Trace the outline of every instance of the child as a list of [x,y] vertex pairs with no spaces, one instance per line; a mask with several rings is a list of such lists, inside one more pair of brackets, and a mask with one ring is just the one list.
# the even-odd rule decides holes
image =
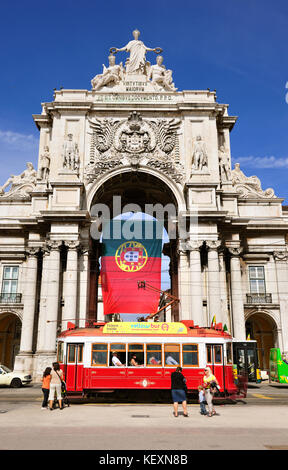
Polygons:
[[205,395],[203,386],[199,386],[198,388],[199,394],[200,412],[201,415],[207,415],[207,412],[205,402]]
[[42,408],[40,409],[44,410],[48,408],[48,399],[50,386],[51,376],[51,372],[52,368],[51,367],[47,367],[44,372],[43,374],[42,383],[42,387],[43,397]]

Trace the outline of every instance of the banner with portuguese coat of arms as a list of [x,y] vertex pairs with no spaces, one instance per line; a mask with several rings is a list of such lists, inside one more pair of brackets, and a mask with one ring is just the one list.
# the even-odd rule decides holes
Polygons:
[[154,220],[113,220],[104,227],[102,241],[101,273],[101,279],[104,309],[104,314],[126,313],[133,314],[149,314],[157,311],[161,293],[152,291],[147,288],[138,288],[138,282],[143,281],[159,290],[161,286],[161,270],[162,236],[163,225],[159,222]]

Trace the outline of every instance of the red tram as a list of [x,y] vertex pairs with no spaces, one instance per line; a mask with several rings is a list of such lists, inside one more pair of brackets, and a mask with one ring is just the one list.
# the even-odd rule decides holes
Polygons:
[[[195,392],[203,380],[205,366],[210,366],[219,383],[221,393],[226,396],[236,395],[238,391],[234,381],[232,351],[232,337],[226,332],[222,330],[221,324],[211,328],[195,327],[192,320],[172,323],[156,322],[123,322],[95,323],[93,328],[77,328],[72,324],[68,324],[68,329],[60,334],[57,340],[57,358],[65,377],[67,392],[70,396],[89,396],[103,392],[109,392],[121,390],[169,390],[171,373],[179,364],[182,368],[187,381],[188,392]],[[112,356],[115,351],[122,366],[115,366],[112,362]],[[132,357],[136,358],[136,366],[129,365]]]

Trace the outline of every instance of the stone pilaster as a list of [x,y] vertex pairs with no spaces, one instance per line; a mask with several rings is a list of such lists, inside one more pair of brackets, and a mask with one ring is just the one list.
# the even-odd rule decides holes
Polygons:
[[246,339],[245,321],[244,312],[241,272],[240,255],[244,248],[240,247],[229,247],[228,249],[231,255],[230,267],[231,275],[231,286],[232,308],[232,315],[233,333],[232,333],[236,340],[241,341],[245,341]]
[[89,279],[89,258],[90,252],[88,247],[82,247],[80,251],[80,271],[79,276],[80,280],[79,287],[79,327],[84,327],[87,316],[88,302],[88,289],[90,280]]
[[220,286],[219,269],[219,265],[218,250],[221,244],[221,240],[210,240],[206,241],[206,245],[208,252],[208,301],[209,323],[210,325],[215,314],[216,323],[222,321],[221,308]]
[[224,256],[224,251],[220,250],[218,254],[219,258],[219,271],[220,291],[221,313],[220,317],[220,321],[227,326],[229,331],[231,331],[230,325],[230,321],[228,313],[228,300],[227,283],[226,266]]
[[189,298],[191,305],[192,320],[193,320],[195,325],[204,326],[203,305],[202,281],[201,262],[200,249],[203,244],[203,240],[191,240],[188,244],[189,255],[190,261],[190,277]]
[[77,307],[77,294],[78,266],[78,250],[80,245],[78,241],[65,241],[65,245],[68,248],[67,253],[67,258],[66,271],[65,282],[63,287],[63,291],[64,305],[62,317],[62,330],[67,330],[67,322],[70,321],[76,323]]

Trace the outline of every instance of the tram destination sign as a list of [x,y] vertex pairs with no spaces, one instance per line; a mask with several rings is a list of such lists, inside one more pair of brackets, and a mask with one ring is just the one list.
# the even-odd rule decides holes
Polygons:
[[110,322],[104,325],[103,334],[145,334],[149,335],[153,334],[160,335],[187,335],[187,327],[180,322],[173,322],[169,323],[165,322]]

